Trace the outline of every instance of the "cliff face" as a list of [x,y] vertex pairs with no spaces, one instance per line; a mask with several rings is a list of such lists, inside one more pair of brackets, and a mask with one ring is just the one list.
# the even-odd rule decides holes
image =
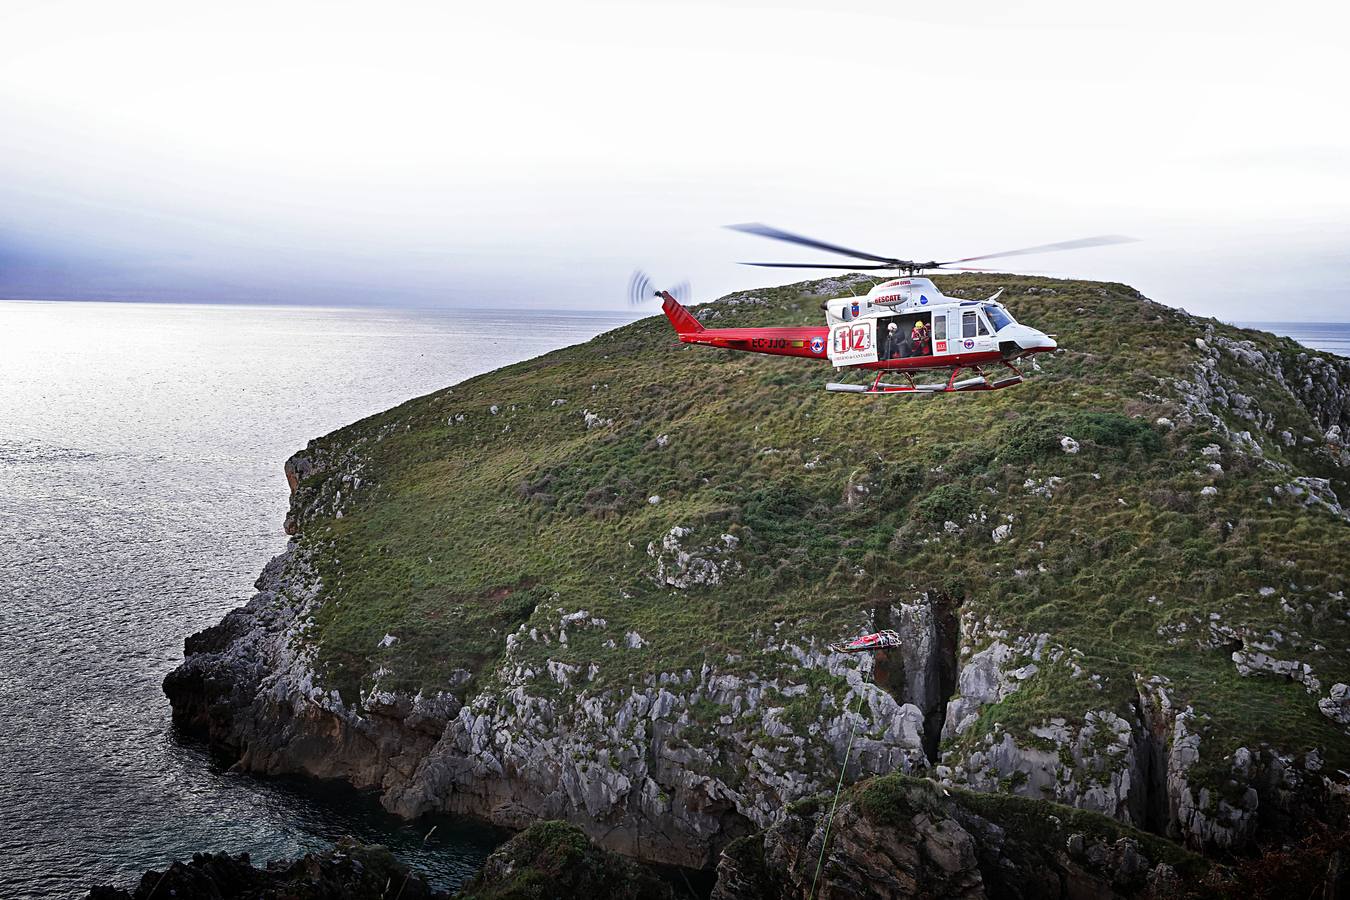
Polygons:
[[713,900],[763,900],[817,897],[833,900],[902,897],[969,898],[1080,898],[1213,896],[1217,882],[1201,860],[1162,840],[1120,826],[1111,819],[1030,801],[989,802],[921,780],[887,775],[848,793],[830,819],[828,798],[795,804],[770,830],[730,845],[721,857]]
[[[603,846],[654,861],[709,868],[728,842],[780,823],[790,802],[831,788],[852,737],[846,781],[894,771],[1079,807],[1207,849],[1236,849],[1341,816],[1350,765],[1350,624],[1347,585],[1350,364],[1272,337],[1188,317],[1118,285],[959,276],[942,285],[952,295],[985,296],[1002,286],[1014,315],[1055,334],[1065,349],[1008,392],[875,403],[821,394],[822,367],[680,347],[654,319],[427,396],[319,439],[289,461],[291,547],[264,571],[254,600],[187,643],[187,661],[165,681],[177,721],[236,753],[244,769],[338,777],[381,791],[386,806],[405,815],[446,809],[521,828],[543,817],[572,820]],[[727,298],[698,311],[724,325],[811,322],[820,297],[853,292],[844,278]],[[830,653],[828,642],[877,627],[899,630],[904,646],[872,658]]]

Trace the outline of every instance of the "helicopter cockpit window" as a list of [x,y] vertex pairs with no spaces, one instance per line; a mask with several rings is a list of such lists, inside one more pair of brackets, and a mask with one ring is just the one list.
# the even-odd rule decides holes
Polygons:
[[1014,324],[1014,321],[1008,313],[1000,307],[990,304],[982,307],[996,331],[1000,330],[1006,326]]
[[976,336],[977,330],[977,314],[972,310],[963,312],[962,327],[962,334],[963,338],[972,338]]

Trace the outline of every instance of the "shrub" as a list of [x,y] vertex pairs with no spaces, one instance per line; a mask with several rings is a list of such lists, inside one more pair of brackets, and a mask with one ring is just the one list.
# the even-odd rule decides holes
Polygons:
[[1080,411],[1067,414],[1055,411],[1026,416],[1005,428],[1001,436],[1002,447],[996,461],[1003,463],[1029,462],[1049,456],[1061,450],[1061,438],[1066,435],[1080,442],[1105,447],[1112,447],[1128,451],[1135,447],[1150,453],[1160,451],[1162,444],[1158,434],[1145,422],[1114,412]]
[[1086,440],[1096,444],[1127,449],[1133,445],[1148,452],[1156,452],[1161,449],[1161,441],[1157,433],[1145,422],[1118,413],[1089,411],[1082,411],[1068,415],[1063,432],[1081,441]]
[[745,500],[742,509],[744,523],[757,532],[767,536],[780,534],[785,531],[793,531],[815,499],[796,485],[778,483],[756,489]]
[[1002,446],[996,460],[1001,463],[1028,462],[1042,458],[1060,449],[1060,438],[1064,433],[1063,416],[1057,413],[1028,415],[1007,426],[1000,437]]
[[916,504],[916,509],[920,517],[931,522],[960,521],[977,509],[978,499],[974,491],[964,482],[942,484],[931,491]]

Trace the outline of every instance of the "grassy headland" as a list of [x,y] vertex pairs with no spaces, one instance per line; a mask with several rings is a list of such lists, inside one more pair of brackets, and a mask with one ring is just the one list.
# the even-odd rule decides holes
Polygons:
[[[1270,745],[1290,754],[1317,750],[1330,770],[1350,768],[1350,737],[1317,710],[1318,694],[1289,678],[1239,674],[1215,628],[1270,642],[1272,656],[1307,663],[1323,687],[1350,680],[1349,522],[1326,507],[1302,503],[1283,488],[1297,477],[1330,478],[1331,489],[1350,501],[1348,473],[1328,451],[1315,412],[1262,370],[1223,356],[1218,368],[1250,401],[1214,406],[1226,428],[1186,414],[1183,389],[1203,357],[1206,328],[1289,362],[1318,355],[1285,338],[1233,328],[1149,301],[1125,285],[1019,277],[962,275],[938,280],[948,294],[976,298],[1006,287],[1004,301],[1017,318],[1056,336],[1063,351],[1042,357],[1022,386],[994,393],[881,399],[825,394],[828,365],[679,345],[663,317],[652,318],[409,402],[318,439],[304,454],[316,463],[292,504],[324,588],[309,634],[324,682],[352,700],[369,690],[465,690],[459,669],[474,672],[475,692],[489,687],[511,634],[584,609],[593,625],[568,629],[566,643],[521,641],[514,662],[596,667],[590,690],[635,684],[651,673],[700,669],[706,660],[766,676],[797,663],[765,642],[782,632],[829,641],[854,634],[871,609],[927,590],[1011,633],[1043,633],[1075,653],[1039,670],[958,739],[973,742],[996,727],[1022,734],[1055,716],[1076,723],[1092,709],[1131,709],[1138,677],[1165,676],[1174,704],[1193,707],[1211,747]],[[713,325],[817,324],[821,298],[855,293],[844,279],[740,293],[698,310]],[[657,564],[678,565],[678,549],[663,555],[662,542],[677,527],[679,547],[715,562],[714,583],[677,588],[655,579]],[[995,543],[991,531],[1006,523],[1012,534]]]

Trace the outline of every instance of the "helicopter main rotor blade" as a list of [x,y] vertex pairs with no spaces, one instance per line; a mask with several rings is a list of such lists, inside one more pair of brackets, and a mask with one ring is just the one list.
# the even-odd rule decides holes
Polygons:
[[898,267],[894,264],[890,263],[878,265],[862,264],[826,264],[792,263],[743,262],[739,264],[762,267],[797,268],[826,269],[853,270],[890,270]]
[[730,229],[847,256],[891,264],[885,267],[894,267],[902,262],[891,258],[858,251],[787,232],[759,223],[745,223],[726,226]]
[[943,266],[967,262],[1032,254],[1136,242],[1137,239],[1121,235],[1103,235],[1074,240],[1058,242],[1019,249],[957,259],[937,264]]

